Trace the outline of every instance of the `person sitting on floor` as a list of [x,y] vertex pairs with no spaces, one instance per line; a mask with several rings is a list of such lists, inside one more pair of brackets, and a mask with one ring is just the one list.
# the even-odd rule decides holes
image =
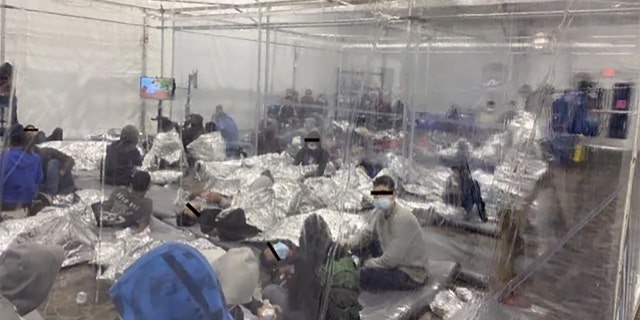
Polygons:
[[319,165],[316,171],[308,174],[304,177],[319,177],[323,176],[330,157],[327,151],[322,148],[320,141],[320,133],[316,131],[312,131],[305,139],[305,145],[296,155],[293,164],[294,166],[303,165]]
[[2,215],[0,218],[22,218],[26,217],[38,193],[39,186],[44,180],[41,157],[29,147],[24,129],[21,125],[16,125],[11,128],[9,135],[10,148],[6,153],[2,155],[2,177],[3,181],[1,193],[2,201],[1,205]]
[[139,138],[139,130],[130,124],[122,129],[119,140],[109,145],[107,149],[103,167],[104,171],[105,184],[117,186],[128,186],[131,182],[131,177],[137,167],[142,166],[142,157],[137,146]]
[[472,177],[467,163],[462,164],[456,164],[451,167],[452,173],[447,180],[444,193],[443,192],[442,198],[444,202],[450,205],[464,208],[466,213],[465,219],[469,219],[474,208],[477,207],[477,211],[480,217],[483,222],[488,222],[488,218],[486,214],[486,206],[482,196],[480,186],[477,180]]
[[145,229],[149,226],[153,209],[153,203],[151,199],[145,197],[151,185],[151,178],[148,172],[139,171],[133,174],[130,188],[121,187],[114,190],[107,201],[92,204],[91,207],[94,213],[98,226],[120,228],[132,228],[141,231]]
[[198,114],[191,114],[189,119],[186,124],[189,125],[187,129],[183,131],[182,136],[183,143],[184,149],[192,142],[199,138],[203,134],[205,133],[204,120],[202,116]]
[[[359,292],[357,268],[353,260],[333,242],[329,228],[326,222],[320,215],[312,214],[304,221],[299,240],[299,256],[296,261],[291,279],[283,285],[272,284],[264,288],[262,295],[263,299],[269,300],[271,304],[279,306],[283,313],[283,320],[312,320],[319,319],[321,315],[326,315],[325,319],[356,320],[361,319],[359,313],[362,308],[358,301]],[[324,294],[328,288],[328,296],[326,301]],[[326,314],[323,309],[322,305],[326,305]],[[331,279],[330,283],[326,279]]]
[[374,198],[374,204],[373,219],[361,233],[347,241],[346,246],[364,260],[363,267],[360,271],[360,286],[365,290],[373,291],[380,290],[414,290],[424,285],[427,279],[427,251],[428,245],[424,237],[422,228],[413,213],[396,202],[395,183],[390,176],[382,176],[374,179],[372,194]]
[[[42,191],[47,195],[52,197],[59,194],[66,195],[76,191],[75,183],[73,178],[72,171],[75,165],[75,160],[70,156],[56,149],[52,148],[33,146],[33,151],[41,156],[43,172],[45,176]],[[25,130],[29,143],[34,144],[38,133],[37,129],[32,125],[26,125]]]
[[[63,129],[58,127],[53,130],[50,136],[47,137],[45,133],[41,131],[36,130],[35,137],[34,135],[33,140],[36,145],[39,144],[46,142],[57,141],[63,141]],[[36,129],[33,125],[29,125],[26,127],[32,127],[32,129]]]

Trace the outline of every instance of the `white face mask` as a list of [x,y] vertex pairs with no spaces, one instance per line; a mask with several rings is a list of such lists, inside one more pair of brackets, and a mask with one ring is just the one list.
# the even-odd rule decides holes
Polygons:
[[315,145],[308,145],[307,147],[311,150],[316,150],[317,148],[317,146]]

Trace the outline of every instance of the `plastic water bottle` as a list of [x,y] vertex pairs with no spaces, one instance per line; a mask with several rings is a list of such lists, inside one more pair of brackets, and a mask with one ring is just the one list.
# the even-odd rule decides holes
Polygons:
[[264,310],[263,310],[261,315],[264,320],[271,320],[275,318],[275,310],[272,305],[271,305],[269,300],[264,300],[263,303]]
[[76,298],[75,300],[77,304],[82,305],[86,303],[87,301],[87,293],[83,291],[77,293]]

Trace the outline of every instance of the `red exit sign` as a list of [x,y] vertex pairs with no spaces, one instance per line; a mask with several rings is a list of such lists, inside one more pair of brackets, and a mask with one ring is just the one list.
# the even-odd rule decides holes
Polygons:
[[602,76],[605,77],[615,77],[616,75],[616,71],[613,69],[606,69],[602,71]]

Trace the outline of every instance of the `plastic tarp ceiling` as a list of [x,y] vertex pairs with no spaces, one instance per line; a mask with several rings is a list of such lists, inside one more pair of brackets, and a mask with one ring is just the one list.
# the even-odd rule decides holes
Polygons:
[[[148,132],[155,132],[151,118],[159,104],[138,99],[139,76],[175,76],[179,90],[175,101],[162,103],[163,111],[177,121],[183,121],[189,73],[198,71],[198,86],[191,91],[191,111],[209,120],[217,104],[222,105],[243,131],[267,125],[266,107],[279,107],[294,88],[302,96],[307,88],[328,97],[316,119],[323,121],[337,168],[348,168],[363,159],[380,160],[413,197],[402,200],[427,218],[431,215],[454,217],[460,213],[440,200],[451,159],[462,153],[470,159],[474,178],[480,180],[489,207],[490,225],[498,230],[499,241],[483,235],[447,230],[439,226],[425,226],[434,257],[459,263],[461,267],[490,278],[491,288],[463,302],[457,288],[436,298],[442,317],[452,319],[583,319],[633,316],[637,305],[640,242],[633,237],[640,228],[635,181],[637,145],[637,83],[640,78],[640,18],[637,3],[590,1],[331,1],[274,1],[269,15],[253,1],[7,0],[4,42],[6,59],[16,64],[20,122],[34,124],[47,132],[60,125],[70,138],[82,138],[93,131],[144,123]],[[597,127],[594,137],[571,137],[587,150],[585,160],[575,155],[574,148],[549,143],[553,102],[581,95],[580,80],[589,79],[589,99],[597,104],[581,121]],[[509,284],[535,306],[527,312],[514,311],[496,302],[496,296]],[[297,151],[306,129],[289,123],[278,126],[278,137],[286,149]],[[219,175],[228,166],[230,175],[265,168],[235,162],[209,165]],[[495,118],[511,111],[527,114],[516,131]],[[517,223],[518,252],[508,249],[509,229]],[[619,84],[629,84],[632,96],[621,100]],[[453,127],[447,120],[454,105],[461,115]],[[294,190],[298,184],[288,181],[277,186]],[[285,160],[277,166],[284,171],[293,170]],[[299,207],[314,206],[313,199],[304,199]],[[542,177],[536,176],[539,167],[549,168]],[[514,270],[502,270],[506,258]],[[338,204],[353,193],[344,193]],[[615,131],[625,131],[621,138]]]

